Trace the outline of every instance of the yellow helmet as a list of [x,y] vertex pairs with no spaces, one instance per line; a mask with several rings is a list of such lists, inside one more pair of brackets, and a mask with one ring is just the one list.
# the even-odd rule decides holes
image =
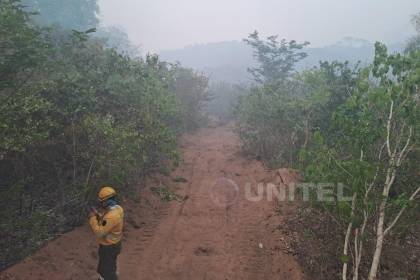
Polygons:
[[98,194],[98,200],[101,201],[101,202],[106,200],[111,197],[116,196],[117,193],[116,192],[113,188],[108,186],[103,186],[105,187],[102,187]]

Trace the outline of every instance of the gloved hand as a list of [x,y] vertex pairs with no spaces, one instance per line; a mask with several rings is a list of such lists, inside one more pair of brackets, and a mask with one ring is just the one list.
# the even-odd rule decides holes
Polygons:
[[92,216],[96,216],[98,218],[100,215],[96,208],[92,207],[91,206],[91,210],[89,214],[89,218],[94,217]]

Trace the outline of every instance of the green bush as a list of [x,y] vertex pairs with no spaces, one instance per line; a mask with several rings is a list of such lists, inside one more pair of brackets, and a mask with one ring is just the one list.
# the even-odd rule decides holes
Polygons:
[[163,166],[178,163],[177,137],[180,132],[197,127],[201,119],[201,108],[206,100],[207,78],[189,69],[163,62],[155,55],[148,55],[144,58],[133,59],[105,46],[102,41],[91,36],[95,29],[84,32],[64,29],[60,27],[37,27],[18,0],[0,1],[1,52],[0,57],[0,190],[5,206],[0,210],[1,222],[1,238],[0,269],[24,256],[57,233],[68,230],[82,222],[87,204],[94,199],[97,188],[103,184],[115,185],[122,194],[144,177],[161,170]]

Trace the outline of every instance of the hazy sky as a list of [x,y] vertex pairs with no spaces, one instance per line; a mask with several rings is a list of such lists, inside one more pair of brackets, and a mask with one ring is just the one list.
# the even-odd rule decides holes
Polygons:
[[362,38],[372,41],[378,40],[391,43],[405,40],[413,31],[410,22],[410,16],[415,13],[420,12],[420,0],[263,0],[99,0],[101,11],[101,17],[105,25],[115,25],[123,28],[128,34],[133,43],[141,46],[141,51],[158,51],[164,49],[182,48],[187,45],[230,40],[240,40],[254,30],[258,30],[263,35],[278,34],[281,38],[294,39],[301,41],[310,41],[313,46],[321,46],[333,43],[347,36]]

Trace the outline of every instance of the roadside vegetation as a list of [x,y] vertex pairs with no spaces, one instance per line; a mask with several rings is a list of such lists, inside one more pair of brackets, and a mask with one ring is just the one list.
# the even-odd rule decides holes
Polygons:
[[[84,221],[86,208],[94,198],[97,188],[103,184],[115,185],[119,192],[133,191],[146,176],[177,164],[179,157],[177,149],[177,135],[182,132],[197,128],[203,121],[201,110],[208,96],[208,81],[206,77],[190,69],[160,61],[156,55],[147,55],[142,58],[136,58],[108,45],[104,39],[94,35],[98,21],[96,17],[97,6],[95,1],[81,1],[89,6],[68,5],[83,9],[83,13],[74,12],[52,1],[35,1],[1,0],[0,5],[0,193],[4,206],[0,211],[0,269],[14,263],[58,234],[70,230]],[[81,18],[70,18],[78,14]]]
[[[263,40],[257,31],[244,40],[254,51],[256,66],[248,70],[254,83],[238,85],[221,82],[212,84],[205,75],[176,63],[169,63],[152,54],[143,54],[129,42],[127,35],[116,27],[102,27],[98,18],[99,8],[96,0],[0,0],[0,196],[4,205],[0,210],[0,270],[17,262],[53,238],[82,224],[89,204],[94,202],[98,187],[105,184],[114,185],[122,195],[136,193],[143,186],[146,178],[155,174],[166,174],[181,161],[176,141],[181,133],[192,131],[207,123],[209,115],[217,118],[216,125],[234,122],[244,152],[262,161],[271,168],[289,167],[301,170],[305,182],[313,183],[311,200],[302,204],[296,221],[290,225],[300,234],[301,241],[296,244],[304,268],[315,279],[419,279],[420,237],[420,182],[420,13],[412,17],[417,34],[408,39],[405,50],[400,53],[389,53],[385,45],[377,41],[373,62],[365,67],[344,61],[320,62],[318,66],[297,72],[296,65],[307,57],[305,49],[310,43],[283,40],[274,35]],[[344,191],[349,200],[318,201],[316,193],[318,184],[345,185]],[[164,201],[185,201],[167,186],[160,184],[150,189]],[[186,182],[185,178],[177,177],[173,182]]]
[[[418,163],[420,156],[419,144],[420,128],[420,50],[417,36],[410,39],[407,49],[404,53],[389,54],[384,44],[376,43],[374,62],[366,67],[351,65],[346,62],[321,62],[318,67],[299,72],[294,69],[295,64],[306,57],[304,47],[309,43],[281,40],[274,36],[262,40],[256,31],[245,40],[253,49],[258,66],[250,70],[255,82],[249,93],[240,97],[235,107],[237,130],[242,142],[244,151],[266,162],[271,167],[287,166],[302,169],[305,182],[317,183],[344,184],[346,194],[351,197],[350,201],[316,201],[316,194],[301,218],[303,224],[305,215],[312,217],[299,229],[308,228],[325,229],[325,224],[332,225],[324,234],[305,235],[314,242],[322,242],[320,258],[308,256],[304,257],[306,267],[312,267],[313,275],[324,275],[322,279],[387,279],[393,276],[416,280],[420,275],[417,264],[420,239],[418,233],[420,180]],[[391,265],[389,259],[402,257],[407,261],[404,267]],[[396,246],[401,248],[399,255],[391,255]],[[418,31],[420,14],[413,19]],[[320,262],[326,258],[331,265],[325,265]],[[388,259],[385,266],[383,259]],[[315,184],[313,191],[317,191]]]

